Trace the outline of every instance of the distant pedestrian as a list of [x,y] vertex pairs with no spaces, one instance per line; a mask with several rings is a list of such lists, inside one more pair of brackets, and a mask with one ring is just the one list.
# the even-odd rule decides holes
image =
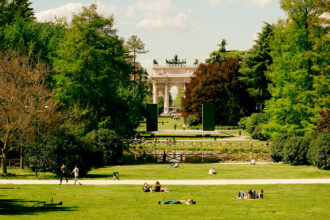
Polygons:
[[176,124],[174,124],[174,130],[176,130]]
[[184,131],[185,131],[186,125],[184,123],[183,126],[182,126]]
[[269,147],[269,138],[266,142],[266,146]]
[[60,185],[62,184],[62,180],[64,176],[66,180],[66,183],[68,183],[67,172],[67,168],[62,162],[62,165],[60,169],[61,176],[60,177]]
[[239,136],[241,136],[241,130],[239,130]]
[[75,165],[75,167],[71,173],[72,174],[74,174],[75,180],[74,184],[78,183],[77,182],[81,185],[83,185],[79,182],[81,181],[78,181],[79,171],[79,169],[77,165]]
[[163,156],[163,162],[165,165],[166,161],[166,155],[167,157],[166,152],[164,149]]

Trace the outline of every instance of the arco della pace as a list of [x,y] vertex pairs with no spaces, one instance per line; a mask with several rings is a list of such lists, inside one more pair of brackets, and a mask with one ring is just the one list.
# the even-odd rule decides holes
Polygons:
[[152,75],[153,89],[153,104],[158,104],[158,97],[163,97],[164,101],[164,115],[169,115],[170,111],[169,110],[169,97],[170,89],[174,86],[176,86],[183,89],[183,95],[186,89],[186,84],[190,82],[194,72],[197,68],[198,60],[195,60],[194,66],[186,66],[186,61],[177,59],[177,55],[175,55],[173,60],[166,60],[166,66],[159,65],[155,59],[154,64]]

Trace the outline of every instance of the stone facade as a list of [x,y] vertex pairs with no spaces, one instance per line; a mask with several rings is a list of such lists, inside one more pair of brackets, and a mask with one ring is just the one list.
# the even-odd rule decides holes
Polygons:
[[154,66],[152,75],[153,85],[153,103],[157,105],[158,97],[164,97],[164,115],[169,115],[169,93],[171,87],[176,86],[182,88],[184,94],[186,88],[186,84],[190,82],[194,72],[197,68],[197,66]]

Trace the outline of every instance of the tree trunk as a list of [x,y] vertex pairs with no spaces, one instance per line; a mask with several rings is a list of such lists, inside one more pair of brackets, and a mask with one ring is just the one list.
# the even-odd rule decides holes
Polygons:
[[5,150],[5,147],[2,151],[2,155],[1,166],[1,174],[7,174],[7,168],[6,164],[7,160],[7,150]]
[[20,168],[23,169],[24,169],[23,156],[23,147],[21,147],[20,150]]

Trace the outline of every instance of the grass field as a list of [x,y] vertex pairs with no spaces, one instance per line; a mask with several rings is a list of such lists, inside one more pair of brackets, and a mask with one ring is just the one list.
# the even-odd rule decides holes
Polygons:
[[[325,220],[330,218],[330,184],[298,185],[260,185],[256,186],[246,185],[204,186],[169,186],[170,192],[166,193],[142,193],[142,186],[115,185],[117,186],[57,185],[0,185],[0,219],[95,219],[152,220],[157,219],[162,220],[203,219],[282,219],[316,219]],[[264,188],[264,200],[233,200],[239,190],[255,189]],[[63,207],[47,209],[30,207],[40,201],[49,201],[53,197],[55,202],[63,201]],[[190,199],[197,201],[197,205],[158,205],[158,201],[181,199]]]
[[[88,174],[88,178],[99,179],[111,179],[113,171],[119,171],[121,179],[149,179],[153,180],[170,179],[271,179],[310,178],[330,178],[330,171],[323,170],[310,166],[294,166],[283,164],[258,164],[254,166],[247,164],[227,164],[215,163],[213,164],[180,164],[180,168],[167,168],[170,164],[155,164],[135,165],[113,166],[91,170]],[[29,179],[35,179],[35,174],[27,169],[23,170],[17,169],[10,169],[7,171],[16,175],[0,176],[2,178]],[[39,179],[53,179],[57,177],[54,174],[48,173],[39,173]],[[209,175],[208,170],[213,167],[218,172],[217,175]]]

